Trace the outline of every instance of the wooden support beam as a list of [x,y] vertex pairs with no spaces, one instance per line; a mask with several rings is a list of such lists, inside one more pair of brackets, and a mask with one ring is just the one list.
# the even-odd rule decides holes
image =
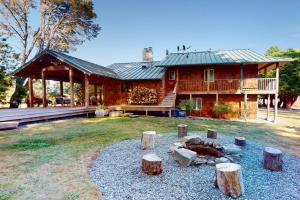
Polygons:
[[74,107],[74,73],[72,68],[69,69],[69,75],[70,89],[70,93],[71,105],[69,106]]
[[86,74],[84,74],[85,86],[85,107],[89,107],[89,82],[88,75]]
[[82,101],[81,99],[83,107],[85,104],[85,78],[83,75],[83,79],[81,87],[82,85],[81,90],[82,88]]
[[96,105],[98,105],[97,94],[97,85],[95,83],[94,88],[94,94],[96,101]]
[[247,93],[245,93],[244,96],[244,118],[247,123]]
[[45,70],[42,70],[41,74],[42,80],[42,95],[43,103],[43,107],[47,107],[47,103],[46,92],[46,85],[45,74]]
[[64,92],[63,81],[60,81],[60,96],[62,96],[63,98]]
[[219,95],[220,94],[216,93],[216,105],[220,104],[219,103]]
[[243,88],[244,74],[243,69],[244,68],[242,63],[240,66],[240,88],[241,92]]
[[278,113],[278,100],[279,84],[279,63],[276,63],[276,90],[275,97],[274,112],[274,122],[276,122]]
[[29,106],[30,108],[34,107],[33,100],[34,95],[33,90],[33,79],[31,75],[28,79],[29,94],[29,100],[28,98],[29,102]]
[[269,120],[270,104],[270,94],[268,94],[267,97],[267,115],[266,120]]

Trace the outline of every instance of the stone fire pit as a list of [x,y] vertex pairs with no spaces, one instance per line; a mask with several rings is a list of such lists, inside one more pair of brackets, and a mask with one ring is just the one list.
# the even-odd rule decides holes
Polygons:
[[182,148],[190,150],[197,153],[196,158],[195,156],[191,157],[191,165],[202,165],[204,164],[213,165],[220,163],[230,162],[234,162],[240,159],[242,155],[242,149],[238,146],[234,144],[220,144],[221,140],[211,139],[202,137],[198,135],[191,136],[187,136],[182,139],[181,142],[177,142],[172,145],[169,149],[169,153],[174,154],[175,150]]

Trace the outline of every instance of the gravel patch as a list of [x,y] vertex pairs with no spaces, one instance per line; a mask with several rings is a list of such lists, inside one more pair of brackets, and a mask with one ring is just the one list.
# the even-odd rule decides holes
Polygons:
[[[102,193],[103,197],[108,200],[170,200],[176,200],[183,199],[187,200],[198,199],[204,200],[208,199],[212,200],[219,199],[231,199],[222,194],[219,190],[214,187],[214,183],[215,167],[206,165],[185,167],[180,166],[167,151],[170,145],[178,140],[176,134],[158,135],[154,150],[142,150],[140,146],[140,140],[127,140],[107,147],[101,150],[90,171],[90,177]],[[300,199],[300,160],[293,156],[286,154],[283,155],[284,164],[284,168],[282,172],[272,172],[263,168],[262,161],[263,145],[247,140],[247,144],[243,149],[243,157],[238,162],[242,167],[243,182],[245,187],[245,194],[238,199],[256,200],[263,199],[283,199],[287,200],[294,199]],[[156,153],[163,161],[163,174],[156,176],[146,175],[140,170],[141,160],[143,155],[152,152]],[[234,138],[226,136],[218,135],[218,142],[225,144],[234,143]],[[198,133],[203,137],[207,134],[205,133]]]

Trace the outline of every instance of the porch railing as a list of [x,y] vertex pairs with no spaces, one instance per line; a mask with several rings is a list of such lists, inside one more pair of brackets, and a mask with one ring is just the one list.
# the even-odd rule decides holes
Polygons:
[[240,79],[217,79],[213,81],[207,82],[209,81],[198,80],[200,81],[190,80],[179,80],[177,83],[177,91],[180,92],[194,92],[201,91],[199,92],[212,91],[224,91],[233,92],[240,91],[240,89],[244,90],[248,90],[265,91],[276,90],[276,78],[252,78],[248,79],[244,79],[242,85],[242,89]]
[[254,90],[265,91],[276,90],[276,78],[250,78],[248,79],[244,79],[243,85],[243,89],[246,90]]

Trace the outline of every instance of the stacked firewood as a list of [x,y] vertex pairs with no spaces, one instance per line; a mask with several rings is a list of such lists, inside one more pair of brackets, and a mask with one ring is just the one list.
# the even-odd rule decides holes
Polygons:
[[153,104],[157,104],[158,99],[156,90],[147,88],[145,87],[135,87],[129,95],[128,103],[131,104],[140,105],[144,104],[148,105]]

